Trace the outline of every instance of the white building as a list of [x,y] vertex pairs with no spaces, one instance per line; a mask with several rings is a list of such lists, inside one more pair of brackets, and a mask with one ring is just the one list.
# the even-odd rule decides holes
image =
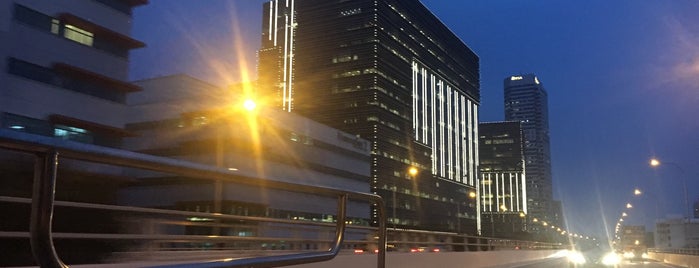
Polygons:
[[679,218],[669,219],[660,220],[656,223],[655,240],[655,247],[662,250],[667,249],[698,248],[699,248],[699,220],[695,219],[691,219],[689,222],[685,219]]
[[[253,112],[242,109],[242,101],[232,89],[222,89],[183,74],[137,81],[145,90],[129,97],[134,114],[127,129],[140,135],[125,141],[126,148],[134,151],[197,162],[226,169],[241,177],[258,178],[369,193],[370,159],[370,142],[297,115],[258,106]],[[166,179],[153,183],[157,176],[134,174],[140,181],[122,191],[122,200],[140,205],[191,211],[213,212],[236,215],[308,220],[322,222],[333,222],[337,210],[336,199],[242,185],[216,184],[211,181],[193,181],[187,178],[170,180]],[[249,232],[253,235],[276,236],[289,231],[273,224],[246,226],[221,232],[236,235],[242,232]],[[347,212],[348,220],[356,224],[368,225],[370,209],[369,203],[350,202]],[[354,233],[355,240],[365,238],[365,232]],[[284,246],[299,249],[307,246],[296,244]],[[314,230],[306,235],[319,236]]]

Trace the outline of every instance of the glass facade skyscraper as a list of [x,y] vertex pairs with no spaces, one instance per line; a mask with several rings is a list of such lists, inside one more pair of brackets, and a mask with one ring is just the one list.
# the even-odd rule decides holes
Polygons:
[[[510,76],[504,79],[504,93],[505,121],[521,121],[524,138],[524,153],[527,178],[527,199],[530,218],[547,221],[552,220],[551,213],[551,203],[553,199],[550,152],[548,113],[548,97],[543,85],[534,74]],[[532,230],[536,230],[536,226],[532,226]]]
[[[470,196],[477,191],[479,80],[479,60],[476,54],[470,49],[417,0],[295,0],[284,1],[274,0],[264,4],[262,44],[258,69],[260,95],[283,110],[295,112],[370,141],[372,158],[371,191],[387,199],[389,226],[470,233],[477,233],[478,199]],[[416,167],[417,173],[407,172]]]

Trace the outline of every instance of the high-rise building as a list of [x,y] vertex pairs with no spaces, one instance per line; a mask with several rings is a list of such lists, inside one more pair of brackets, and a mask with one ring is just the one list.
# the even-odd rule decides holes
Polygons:
[[693,213],[694,218],[695,218],[699,219],[699,199],[697,199],[694,203],[693,208],[694,212]]
[[527,230],[527,190],[524,159],[522,146],[523,142],[521,122],[516,121],[508,122],[491,122],[479,124],[480,185],[479,189],[481,201],[482,229],[482,235],[494,237],[516,237]]
[[[524,137],[524,154],[527,171],[527,192],[529,215],[533,219],[548,221],[552,220],[551,213],[551,203],[553,199],[550,152],[548,112],[548,97],[543,85],[534,74],[510,76],[504,79],[504,98],[505,120],[522,122],[522,126]],[[532,225],[533,230],[537,228]]]
[[260,95],[284,110],[296,112],[323,123],[371,141],[371,191],[387,199],[389,226],[470,233],[477,233],[478,200],[468,194],[475,192],[478,179],[478,112],[480,96],[479,81],[479,60],[476,54],[456,36],[418,0],[362,0],[350,1],[296,0],[284,1],[274,0],[264,4],[262,46],[259,55],[259,81]]

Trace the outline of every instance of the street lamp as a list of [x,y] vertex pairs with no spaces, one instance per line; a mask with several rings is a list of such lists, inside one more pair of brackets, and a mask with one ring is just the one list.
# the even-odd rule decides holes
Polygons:
[[249,99],[248,99],[244,101],[243,106],[247,111],[252,111],[256,108],[256,104],[253,100]]
[[655,167],[659,166],[660,165],[660,161],[658,159],[652,158],[649,162],[650,166]]
[[[396,192],[398,191],[398,187],[395,183],[394,185],[394,189],[392,189],[392,212],[393,216],[392,217],[393,228],[395,231],[396,227],[397,215],[396,209],[397,211],[397,201]],[[413,180],[418,173],[419,172],[417,168],[413,166],[412,166],[408,168],[407,173]]]
[[408,171],[409,175],[415,177],[413,176],[417,175],[418,171],[419,170],[415,167],[410,167]]
[[634,195],[637,196],[642,195],[643,192],[639,189],[637,188],[638,189],[634,189]]
[[685,218],[688,222],[691,216],[690,208],[688,198],[688,194],[687,187],[684,170],[678,164],[671,162],[662,162],[656,158],[652,158],[649,162],[650,166],[656,168],[661,166],[662,165],[666,164],[671,165],[677,168],[681,173],[680,179],[682,183],[683,189],[685,206],[686,210]]

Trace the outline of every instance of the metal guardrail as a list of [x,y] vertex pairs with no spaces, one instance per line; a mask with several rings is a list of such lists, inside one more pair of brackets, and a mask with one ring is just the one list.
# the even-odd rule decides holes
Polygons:
[[[384,202],[380,196],[366,193],[347,191],[339,189],[298,184],[254,178],[242,177],[224,169],[173,159],[146,155],[133,152],[61,140],[7,130],[0,130],[0,148],[34,154],[35,158],[29,235],[32,252],[38,264],[42,267],[68,267],[57,254],[53,242],[52,223],[54,206],[61,201],[55,201],[55,192],[60,159],[69,159],[170,173],[195,178],[213,180],[220,179],[232,183],[320,195],[337,197],[338,205],[335,235],[331,248],[327,251],[290,254],[285,255],[223,260],[217,261],[164,266],[158,267],[277,267],[330,260],[339,253],[346,229],[346,208],[348,199],[361,200],[375,204],[378,210],[378,242],[377,267],[385,268],[386,230],[386,219]],[[5,201],[24,202],[24,200],[7,197]],[[206,214],[215,218],[226,217],[220,214]],[[131,211],[137,208],[120,207]],[[62,202],[75,204],[75,202]],[[111,206],[115,209],[119,206]]]

